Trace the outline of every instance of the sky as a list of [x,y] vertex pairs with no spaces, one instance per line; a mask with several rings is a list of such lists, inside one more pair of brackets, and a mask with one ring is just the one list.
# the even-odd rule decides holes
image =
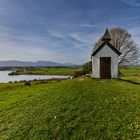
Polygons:
[[47,61],[52,61],[62,63],[68,63],[82,64],[90,60],[91,51],[95,43],[98,39],[104,32],[106,28],[122,27],[132,34],[132,36],[136,43],[140,46],[140,0],[0,0],[0,61],[9,60],[36,61],[42,60]]

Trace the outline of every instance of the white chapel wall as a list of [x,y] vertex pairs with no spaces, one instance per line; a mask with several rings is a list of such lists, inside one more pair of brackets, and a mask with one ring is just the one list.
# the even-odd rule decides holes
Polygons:
[[118,57],[119,57],[111,48],[106,45],[100,50],[99,51],[95,56],[92,56],[92,77],[96,78],[100,78],[100,57],[111,57],[111,77],[113,78],[117,78],[118,76]]

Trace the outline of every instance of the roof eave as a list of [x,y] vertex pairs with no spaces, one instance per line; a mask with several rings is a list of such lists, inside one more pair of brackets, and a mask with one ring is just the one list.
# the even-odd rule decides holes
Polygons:
[[91,56],[95,56],[98,52],[100,50],[105,46],[103,45],[106,45],[107,43],[108,47],[110,47],[119,57],[121,55],[120,51],[117,50],[113,45],[108,42],[104,42],[95,50],[94,50],[92,54],[91,55]]

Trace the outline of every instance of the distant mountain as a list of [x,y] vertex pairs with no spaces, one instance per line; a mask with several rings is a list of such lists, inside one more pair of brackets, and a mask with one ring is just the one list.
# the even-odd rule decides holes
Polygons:
[[51,66],[49,67],[60,66],[78,66],[76,64],[70,63],[59,63],[48,61],[39,61],[35,62],[27,61],[21,61],[12,60],[8,61],[0,61],[0,67],[6,67],[4,66],[15,67],[22,67],[33,66],[31,67],[40,66],[47,66],[45,67],[49,66],[47,67]]
[[76,64],[70,63],[63,63],[64,66],[78,66]]

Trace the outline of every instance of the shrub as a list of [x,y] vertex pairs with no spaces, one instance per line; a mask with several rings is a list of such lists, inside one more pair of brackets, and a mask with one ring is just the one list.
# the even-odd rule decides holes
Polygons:
[[31,86],[31,83],[29,81],[25,81],[25,84],[23,85],[27,86]]
[[123,75],[123,74],[119,69],[118,74],[118,78],[121,79],[121,78]]
[[82,67],[83,74],[90,74],[92,70],[92,61],[85,63]]
[[83,75],[84,74],[83,71],[75,71],[74,73],[74,77],[79,77]]

